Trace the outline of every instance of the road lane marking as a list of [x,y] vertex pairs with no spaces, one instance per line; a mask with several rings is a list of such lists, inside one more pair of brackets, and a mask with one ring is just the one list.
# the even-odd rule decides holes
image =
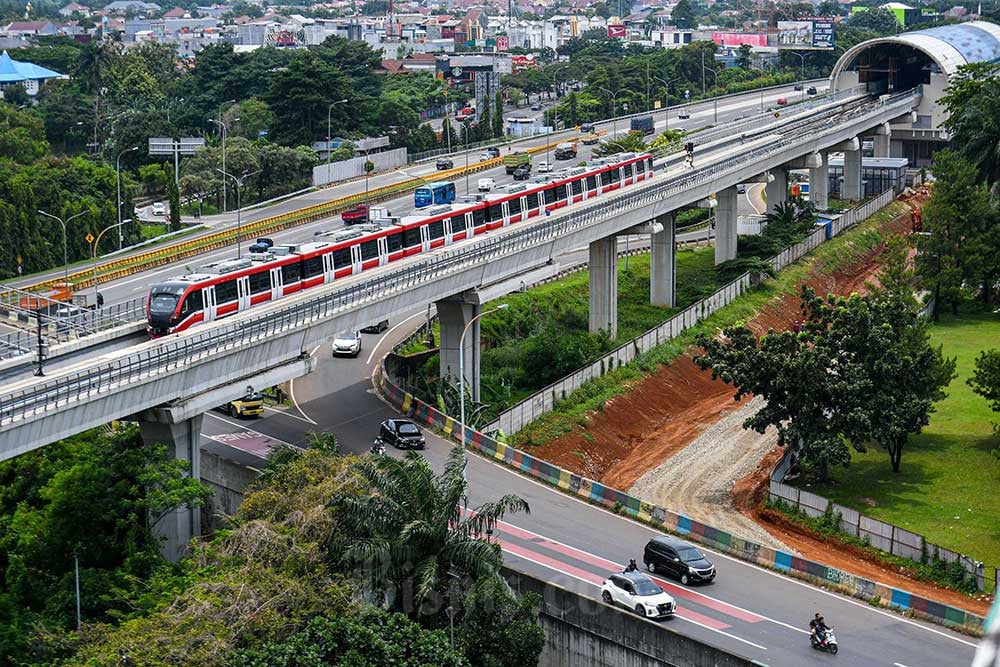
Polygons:
[[759,184],[753,184],[745,190],[744,194],[747,201],[750,207],[757,215],[761,215],[761,211],[756,207],[754,203],[751,199],[751,193],[754,187],[758,187]]
[[389,329],[377,342],[373,348],[366,361],[366,365],[370,365],[373,357],[380,346],[387,338],[391,334],[398,328],[410,320],[418,316],[424,315],[424,312],[418,312],[401,321],[396,325]]
[[[295,397],[294,390],[294,378],[289,381],[289,395],[295,407],[307,422],[313,425],[317,425],[317,423],[308,416],[301,407]],[[315,357],[317,351],[324,345],[320,343],[310,352],[310,356]]]
[[898,662],[894,662],[893,665],[895,667],[906,667],[908,666]]
[[264,409],[271,412],[304,422],[309,423],[315,425],[316,423],[310,420],[300,416],[296,415],[284,410],[281,410],[267,406],[265,406]]

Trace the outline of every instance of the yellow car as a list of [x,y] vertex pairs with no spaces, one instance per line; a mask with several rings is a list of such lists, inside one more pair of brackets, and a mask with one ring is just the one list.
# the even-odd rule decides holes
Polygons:
[[227,413],[232,417],[256,417],[262,415],[264,410],[263,401],[263,396],[258,392],[254,392],[241,398],[228,403],[219,407],[219,410]]
[[581,139],[582,143],[586,145],[593,145],[599,142],[600,137],[595,133],[589,133],[591,134],[584,135]]

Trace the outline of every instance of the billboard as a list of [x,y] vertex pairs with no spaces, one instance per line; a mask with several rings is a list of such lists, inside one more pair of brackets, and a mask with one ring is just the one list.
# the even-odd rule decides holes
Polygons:
[[627,35],[626,27],[623,25],[608,24],[607,29],[607,34],[609,38],[625,38]]
[[767,34],[760,33],[713,32],[711,35],[712,41],[718,45],[725,47],[733,47],[745,44],[757,47],[765,47],[768,45],[767,40]]
[[778,21],[778,49],[798,50],[819,49],[834,49],[834,30],[832,21],[800,20],[802,21]]

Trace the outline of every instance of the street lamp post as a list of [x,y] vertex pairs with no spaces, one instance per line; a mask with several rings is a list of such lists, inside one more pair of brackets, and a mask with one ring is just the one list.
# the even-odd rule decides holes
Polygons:
[[216,169],[220,171],[224,177],[232,178],[236,186],[237,208],[237,222],[236,231],[238,251],[237,259],[241,259],[241,191],[245,179],[260,173],[261,170],[244,174],[237,177],[222,170]]
[[669,86],[673,83],[680,80],[683,77],[677,77],[669,80],[665,80],[653,74],[653,78],[662,83],[665,87],[664,103],[665,109],[665,130],[669,130]]
[[482,312],[471,319],[464,329],[460,337],[459,345],[460,401],[460,422],[462,429],[462,433],[461,437],[464,453],[465,423],[464,375],[464,338],[470,327],[483,316],[497,311],[507,309],[510,305],[505,303],[499,305],[495,308]]
[[[800,58],[800,81],[805,81],[804,72],[804,62],[806,57],[811,54],[807,53],[800,54],[800,53],[793,51],[788,52]],[[803,84],[803,92],[802,97],[805,98],[805,88]]]
[[613,92],[606,88],[598,87],[598,89],[607,93],[610,95],[613,101],[612,115],[613,125],[613,138],[617,136],[617,126],[616,122],[617,104],[617,92]]
[[[704,75],[705,71],[712,72],[714,77],[714,84],[717,88],[718,84],[718,70],[702,65],[702,69],[703,87],[704,89]],[[718,97],[714,95],[713,99],[714,103],[714,123],[717,124],[718,122]]]
[[119,250],[123,249],[123,240],[121,210],[121,189],[120,166],[120,162],[122,155],[129,152],[138,150],[137,146],[123,150],[119,153],[116,159],[116,175],[117,197],[117,217],[119,236]]
[[101,230],[92,242],[92,257],[94,292],[95,299],[94,303],[96,308],[101,305],[98,288],[97,251],[100,240],[106,232],[120,226],[125,222],[130,222],[131,218],[108,226]]
[[72,216],[65,220],[59,217],[41,210],[37,210],[38,213],[42,215],[53,219],[57,221],[61,224],[63,232],[64,260],[64,283],[68,286],[68,256],[67,233],[67,226],[70,221],[87,213],[89,211],[82,211]]
[[347,103],[348,99],[342,99],[331,103],[328,108],[328,123],[326,140],[327,140],[326,148],[327,150],[327,175],[329,179],[330,174],[329,172],[332,155],[331,144],[332,140],[331,127],[331,120],[332,108],[340,104]]
[[[222,169],[226,170],[226,142],[228,127],[223,120],[223,109],[225,105],[235,103],[236,99],[231,99],[219,104],[219,115],[217,121],[210,119],[217,123],[221,128],[222,140]],[[227,184],[223,177],[223,212],[227,211]]]

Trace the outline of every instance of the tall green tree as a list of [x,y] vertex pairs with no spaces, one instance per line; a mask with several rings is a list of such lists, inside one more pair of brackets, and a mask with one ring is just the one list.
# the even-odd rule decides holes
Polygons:
[[671,23],[679,29],[692,29],[697,27],[697,16],[690,0],[679,0],[671,11],[670,17]]
[[[1000,349],[982,350],[976,360],[973,375],[966,381],[973,391],[987,400],[990,404],[991,410],[995,413],[1000,413]],[[1000,431],[1000,424],[994,422],[994,431]]]
[[994,188],[1000,180],[1000,63],[975,63],[962,66],[950,80],[950,84],[940,102],[949,112],[944,124],[951,134],[951,142],[955,149],[971,162],[977,169],[981,178]]
[[499,545],[485,538],[508,512],[529,512],[527,502],[515,495],[506,495],[495,501],[483,504],[468,513],[467,482],[464,476],[466,460],[462,447],[455,447],[450,454],[443,473],[437,477],[425,458],[411,452],[403,459],[381,456],[359,464],[356,470],[371,493],[338,495],[330,503],[340,519],[341,536],[332,553],[342,556],[345,564],[360,568],[370,590],[384,595],[389,608],[417,617],[425,601],[446,597],[451,574],[470,577],[474,581],[500,578],[501,554]]
[[797,446],[805,463],[822,479],[831,465],[847,465],[851,456],[846,443],[861,451],[871,442],[887,450],[892,471],[898,472],[908,435],[920,432],[955,373],[955,359],[946,359],[939,348],[931,348],[926,324],[904,300],[888,295],[819,298],[810,288],[802,286],[803,323],[801,333],[770,331],[759,339],[746,325],[724,329],[722,337],[699,336],[697,343],[705,352],[694,359],[696,364],[736,388],[735,400],[751,394],[764,398],[767,404],[744,422],[744,426],[762,433],[771,426],[777,430],[780,444]]
[[739,48],[735,62],[736,66],[743,69],[749,69],[752,62],[752,48],[746,44],[742,44]]
[[503,117],[504,101],[500,91],[495,96],[494,114],[493,118],[492,133],[493,138],[500,138],[504,136],[504,122]]

